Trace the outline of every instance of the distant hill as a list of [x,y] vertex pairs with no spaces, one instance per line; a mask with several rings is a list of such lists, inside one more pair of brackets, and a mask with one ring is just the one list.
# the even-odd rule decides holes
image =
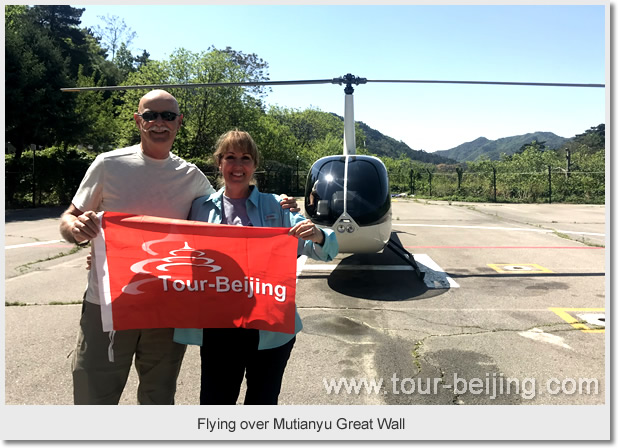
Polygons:
[[570,139],[558,136],[550,132],[536,132],[516,136],[501,138],[497,140],[489,140],[485,137],[481,137],[473,141],[465,143],[454,148],[447,150],[435,151],[433,154],[456,160],[457,162],[474,161],[482,156],[486,156],[491,160],[499,160],[502,153],[509,155],[516,153],[521,147],[534,141],[544,142],[546,149],[557,149],[561,147]]
[[365,148],[371,153],[380,156],[385,156],[397,159],[403,154],[411,159],[425,163],[438,164],[454,164],[458,162],[445,156],[439,155],[435,153],[429,153],[422,150],[416,150],[412,149],[406,144],[383,134],[362,122],[357,121],[358,125],[364,132],[366,137],[365,142]]

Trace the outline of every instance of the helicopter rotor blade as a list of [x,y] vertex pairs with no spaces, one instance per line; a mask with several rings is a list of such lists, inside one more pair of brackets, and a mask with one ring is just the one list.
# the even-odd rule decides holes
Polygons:
[[487,81],[468,81],[446,80],[373,80],[367,79],[366,82],[383,83],[423,83],[446,84],[465,84],[488,85],[504,85],[527,86],[544,86],[567,87],[591,87],[604,88],[606,84],[591,84],[569,83],[551,83],[529,82],[509,82]]
[[323,84],[328,84],[339,83],[339,79],[323,79],[319,80],[278,81],[234,82],[204,83],[166,84],[137,85],[119,86],[84,87],[61,88],[61,91],[68,92],[95,91],[116,90],[154,89],[189,88],[230,87],[272,86],[281,85]]
[[330,84],[348,85],[348,89],[352,84],[364,84],[369,82],[378,83],[414,83],[437,84],[461,84],[494,85],[537,86],[580,87],[591,87],[604,88],[605,84],[554,83],[526,82],[477,81],[439,80],[369,80],[365,78],[360,78],[349,74],[343,77],[327,79],[283,81],[262,81],[203,83],[165,84],[136,85],[118,86],[84,87],[73,87],[61,88],[60,91],[67,92],[98,91],[121,90],[150,89],[193,88],[228,87],[247,87],[289,85]]

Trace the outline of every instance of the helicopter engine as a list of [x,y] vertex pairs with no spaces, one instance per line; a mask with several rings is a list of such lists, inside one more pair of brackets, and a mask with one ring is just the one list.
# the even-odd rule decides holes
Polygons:
[[336,232],[340,253],[375,253],[383,249],[391,235],[391,199],[387,171],[381,160],[375,157],[366,155],[334,155],[319,159],[312,167],[308,175],[305,191],[305,211],[309,218],[319,226],[332,228]]

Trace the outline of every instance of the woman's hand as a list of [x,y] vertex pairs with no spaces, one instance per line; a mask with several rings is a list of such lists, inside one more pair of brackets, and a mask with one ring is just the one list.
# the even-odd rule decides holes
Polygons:
[[310,220],[308,219],[299,223],[290,229],[289,234],[298,238],[305,240],[310,240],[315,243],[322,245],[324,242],[325,237],[323,232]]
[[296,199],[293,197],[288,197],[288,196],[284,194],[280,194],[281,199],[282,197],[281,205],[283,209],[288,209],[292,212],[300,212],[300,208],[298,206]]

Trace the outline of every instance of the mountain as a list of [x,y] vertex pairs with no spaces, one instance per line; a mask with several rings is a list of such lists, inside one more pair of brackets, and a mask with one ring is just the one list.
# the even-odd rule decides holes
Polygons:
[[365,137],[364,147],[371,153],[380,156],[385,156],[397,159],[403,155],[411,159],[426,163],[439,164],[454,164],[458,162],[445,156],[439,155],[435,153],[429,153],[422,150],[416,150],[412,149],[406,144],[401,141],[397,141],[391,137],[386,136],[362,122],[358,121],[356,122],[365,133]]
[[456,160],[457,162],[474,161],[482,156],[486,156],[491,160],[499,160],[502,153],[509,155],[516,153],[521,147],[534,141],[544,142],[546,149],[557,149],[563,146],[569,139],[558,136],[550,132],[535,132],[522,135],[502,138],[495,140],[489,140],[485,137],[481,137],[473,141],[468,142],[448,150],[435,151],[433,154]]

